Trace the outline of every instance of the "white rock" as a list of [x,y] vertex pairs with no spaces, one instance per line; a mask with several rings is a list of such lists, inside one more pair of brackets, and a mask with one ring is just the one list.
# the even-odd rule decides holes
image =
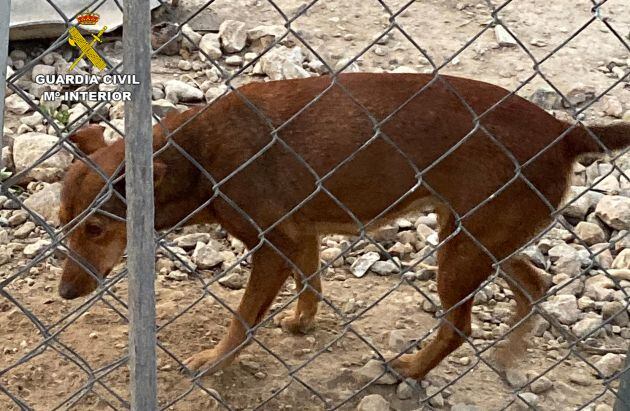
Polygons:
[[377,261],[371,266],[370,270],[376,274],[382,276],[387,276],[392,274],[398,272],[398,268],[396,264],[389,260],[384,261]]
[[397,383],[396,378],[389,373],[384,373],[385,369],[383,365],[379,360],[371,359],[362,367],[360,369],[355,371],[355,373],[360,381],[367,383],[371,381],[380,376],[375,382],[376,384],[391,385]]
[[226,64],[232,66],[241,66],[243,63],[243,59],[241,56],[237,55],[233,55],[226,58],[225,61]]
[[20,122],[32,128],[42,124],[44,116],[39,112],[34,112],[34,113],[28,116],[23,116],[20,118]]
[[28,208],[41,216],[46,221],[57,227],[60,223],[59,218],[60,200],[62,184],[58,182],[51,184],[47,184],[40,190],[34,193],[26,199],[24,201],[24,205]]
[[606,241],[606,236],[603,230],[599,225],[581,220],[575,228],[575,231],[578,237],[582,240],[588,245],[592,245]]
[[610,377],[620,370],[623,364],[623,360],[621,355],[612,353],[608,353],[593,364],[605,378]]
[[359,278],[365,275],[365,274],[372,266],[375,262],[380,260],[380,255],[376,252],[369,252],[358,257],[355,261],[351,266],[350,269],[354,276],[359,277]]
[[606,115],[617,118],[622,118],[623,112],[624,114],[624,109],[622,104],[620,100],[613,96],[609,96],[605,98],[603,105],[603,111]]
[[43,64],[38,64],[33,67],[31,74],[31,77],[32,81],[36,81],[36,78],[41,75],[53,75],[57,72],[54,66],[47,65]]
[[229,53],[234,53],[239,52],[245,48],[247,40],[247,32],[245,28],[245,23],[234,20],[226,20],[221,23],[219,30],[219,37],[223,50]]
[[199,242],[196,247],[192,255],[192,260],[197,264],[198,268],[203,269],[209,269],[214,267],[220,264],[225,260],[224,256],[219,253],[215,248],[209,245]]
[[630,269],[630,248],[625,248],[627,249],[622,250],[615,258],[612,264],[611,268],[616,269]]
[[528,392],[518,394],[516,405],[518,410],[527,410],[536,409],[539,399],[537,395],[533,393]]
[[609,301],[613,299],[615,286],[613,280],[604,274],[599,274],[589,278],[585,282],[584,295],[596,301]]
[[622,196],[609,196],[607,195],[602,198],[597,205],[595,213],[604,223],[613,228],[619,230],[626,230],[630,229],[630,198]]
[[50,240],[41,239],[33,243],[28,245],[24,247],[23,253],[25,257],[30,258],[34,257],[39,253],[46,247],[50,245]]
[[222,55],[219,38],[216,33],[209,33],[204,35],[201,39],[199,45],[199,49],[204,52],[199,54],[200,60],[205,62],[207,59],[206,55],[213,60],[218,60]]
[[197,233],[187,234],[177,237],[173,240],[174,244],[178,247],[180,247],[183,249],[187,249],[196,248],[199,243],[208,243],[211,239],[210,234],[201,232]]
[[311,75],[301,67],[305,57],[300,47],[288,48],[284,46],[279,46],[269,51],[261,57],[257,66],[259,66],[261,71],[273,80],[307,77]]
[[247,279],[242,273],[238,272],[231,272],[218,279],[219,284],[230,289],[237,290],[241,289],[246,285]]
[[174,104],[176,104],[181,101],[186,102],[190,102],[199,101],[203,99],[204,95],[202,91],[197,88],[186,83],[182,81],[176,80],[170,80],[165,83],[165,87],[166,99],[170,101]]
[[541,394],[548,391],[553,388],[553,383],[550,379],[545,376],[542,376],[530,384],[530,387],[532,392],[535,394]]
[[513,47],[517,46],[517,42],[507,30],[501,25],[497,25],[495,28],[495,36],[498,44],[503,47]]
[[22,99],[22,97],[17,94],[13,94],[5,99],[5,109],[12,113],[19,115],[23,115],[31,109],[27,102]]
[[182,26],[182,46],[188,49],[188,50],[192,50],[196,47],[198,47],[202,39],[202,35],[194,31],[187,23]]
[[595,315],[583,319],[574,324],[571,329],[574,334],[579,338],[581,338],[596,330],[602,326],[602,320],[599,315]]
[[563,294],[563,295],[554,296],[542,304],[542,307],[559,320],[562,324],[570,325],[574,323],[578,320],[580,313],[577,304],[576,296]]
[[59,142],[58,137],[35,132],[21,135],[15,138],[13,148],[13,155],[16,172],[21,172],[33,165],[36,166],[26,174],[22,181],[30,181],[35,180],[49,182],[53,182],[59,179],[70,164],[72,160],[72,155],[63,148],[42,162],[38,163],[41,158],[45,153]]
[[275,41],[281,37],[287,31],[285,27],[280,25],[261,25],[247,31],[247,36],[249,41],[255,49],[261,50],[269,46]]
[[375,394],[364,396],[357,406],[357,411],[389,411],[390,409],[389,402],[383,398],[381,395]]

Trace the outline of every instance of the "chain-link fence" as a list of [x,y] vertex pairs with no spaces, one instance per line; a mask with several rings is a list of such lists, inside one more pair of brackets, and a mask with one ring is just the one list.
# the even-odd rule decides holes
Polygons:
[[[90,1],[75,10],[62,0],[41,1],[41,9],[62,19],[63,34],[53,41],[12,40],[7,53],[9,12],[22,5],[0,2],[0,68],[8,70],[6,88],[0,81],[0,112],[4,111],[0,213],[0,402],[7,409],[357,409],[363,410],[630,409],[628,356],[630,287],[630,159],[627,149],[611,152],[604,144],[626,139],[604,137],[607,127],[581,128],[618,119],[630,122],[630,4],[620,0],[543,3],[536,1],[439,2],[419,1],[185,1],[163,4],[149,14],[150,2]],[[579,143],[606,156],[580,158],[570,169],[561,164],[573,147],[564,144],[583,130]],[[521,95],[572,125],[557,132],[545,128],[556,123],[520,101]],[[57,75],[98,75],[96,84],[65,84]],[[379,76],[345,75],[356,71],[398,73],[383,85]],[[111,31],[117,20],[103,7],[125,12],[124,30]],[[416,201],[421,192],[434,200],[424,212]],[[504,89],[467,82],[458,77],[483,79]],[[570,194],[561,204],[554,194],[566,184]],[[506,131],[531,138],[516,144]],[[407,131],[436,137],[406,139]],[[446,174],[445,182],[435,177],[435,169]]]

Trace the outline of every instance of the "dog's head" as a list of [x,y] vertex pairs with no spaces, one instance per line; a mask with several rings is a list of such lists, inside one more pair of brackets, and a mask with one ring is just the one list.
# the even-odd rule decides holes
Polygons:
[[[104,143],[102,127],[91,125],[81,129],[70,138],[83,153],[87,154],[96,167],[83,161],[75,161],[68,170],[63,183],[59,216],[62,224],[70,230],[66,245],[69,249],[69,254],[65,261],[59,287],[59,295],[67,300],[90,294],[98,285],[99,281],[103,279],[121,259],[126,245],[126,224],[115,216],[125,218],[126,208],[123,200],[125,183],[124,178],[113,184],[110,191],[106,186],[106,179],[116,173],[120,164],[124,162],[124,142],[120,140],[109,146]],[[164,167],[157,163],[154,167],[154,175],[159,181],[163,175]]]

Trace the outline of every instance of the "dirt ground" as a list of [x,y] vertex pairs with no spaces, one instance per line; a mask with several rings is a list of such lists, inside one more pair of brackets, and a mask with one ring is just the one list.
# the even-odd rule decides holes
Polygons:
[[[346,402],[340,409],[355,409],[359,399],[370,393],[380,393],[396,410],[447,409],[454,404],[476,405],[479,410],[500,410],[515,400],[514,390],[476,356],[471,344],[460,348],[427,376],[430,387],[450,386],[443,392],[447,405],[418,405],[419,391],[408,399],[399,399],[394,385],[372,385],[353,397],[364,386],[355,372],[376,354],[362,338],[366,338],[381,354],[391,355],[390,332],[399,329],[408,341],[424,337],[436,323],[434,316],[423,309],[424,297],[398,276],[381,277],[372,274],[356,279],[345,266],[331,270],[323,277],[324,294],[338,310],[350,312],[345,320],[323,302],[314,331],[304,337],[287,334],[268,320],[255,335],[257,341],[248,346],[232,367],[192,383],[190,377],[179,372],[180,364],[162,349],[158,349],[159,405],[164,406],[181,397],[169,410],[203,410],[224,409],[206,392],[211,390],[234,409],[275,409],[319,410]],[[116,285],[114,293],[120,301],[106,295],[71,322],[65,317],[87,300],[63,301],[57,295],[59,263],[52,258],[32,269],[29,278],[16,279],[4,289],[43,323],[38,326],[55,335],[53,346],[65,354],[48,348],[0,377],[0,383],[36,409],[110,410],[127,408],[129,373],[123,360],[128,353],[127,324],[115,310],[125,313],[126,280]],[[514,1],[502,9],[499,16],[527,47],[531,56],[518,47],[498,47],[493,29],[484,32],[441,72],[479,79],[513,89],[535,73],[532,58],[544,59],[539,71],[564,93],[586,85],[602,93],[616,80],[599,69],[614,60],[626,61],[630,54],[601,21],[594,22],[549,58],[544,58],[592,18],[590,0]],[[200,350],[212,347],[223,335],[230,317],[229,311],[203,290],[197,278],[177,282],[160,275],[156,283],[158,323],[160,344],[181,361]],[[320,0],[291,26],[333,66],[340,60],[357,55],[386,29],[389,17],[380,2],[397,11],[407,0],[385,1]],[[480,32],[492,16],[483,1],[415,1],[396,19],[404,30],[440,65]],[[554,389],[540,395],[537,407],[542,410],[582,410],[588,403],[613,405],[614,398],[602,380],[596,380],[587,364],[561,346],[550,345],[543,337],[532,337],[530,347],[518,366],[533,376],[551,368],[546,375],[554,384]],[[43,343],[42,331],[5,296],[0,294],[0,370],[11,365]],[[371,47],[358,62],[362,71],[391,70],[403,65],[419,71],[431,69],[429,63],[401,32],[395,29],[381,57]],[[250,28],[261,24],[285,24],[281,16],[266,0],[215,1],[210,7],[220,17],[245,21]],[[630,26],[630,2],[610,0],[601,8],[619,34],[627,37]],[[175,64],[180,57],[160,57],[154,61],[155,81],[180,76]],[[214,283],[208,290],[235,309],[243,290],[231,290]],[[476,306],[475,324],[494,333],[500,325],[487,326],[479,319],[494,309],[489,306]],[[181,0],[175,19],[188,15],[202,3],[196,0]],[[518,92],[526,98],[545,84],[540,74]],[[282,11],[293,12],[307,2],[292,0],[275,0]],[[27,260],[23,257],[0,267],[0,276],[10,275]],[[601,346],[627,347],[627,341],[618,336],[601,337]],[[611,89],[609,94],[630,103],[630,86]],[[435,297],[435,282],[415,280],[414,286]],[[273,304],[276,308],[294,296],[291,283]],[[601,120],[602,103],[596,103],[586,114],[588,119]],[[199,31],[210,18],[202,13],[191,25]],[[90,392],[68,408],[61,404],[85,391]],[[0,394],[2,409],[20,409]],[[475,348],[483,347],[490,340],[474,339]],[[217,273],[202,271],[204,281]],[[591,362],[600,357],[584,354]],[[490,360],[491,351],[481,357]]]

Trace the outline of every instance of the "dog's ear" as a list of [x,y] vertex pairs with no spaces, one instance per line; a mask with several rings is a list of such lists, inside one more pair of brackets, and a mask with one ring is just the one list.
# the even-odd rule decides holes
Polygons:
[[72,134],[69,138],[81,151],[87,155],[89,155],[101,148],[106,146],[104,138],[104,127],[96,124],[91,124],[83,127]]
[[[154,189],[158,187],[162,182],[168,168],[166,164],[162,161],[156,158],[153,163],[153,175]],[[114,189],[120,193],[124,198],[126,194],[126,184],[125,177],[114,183]],[[124,164],[118,176],[125,174]]]

